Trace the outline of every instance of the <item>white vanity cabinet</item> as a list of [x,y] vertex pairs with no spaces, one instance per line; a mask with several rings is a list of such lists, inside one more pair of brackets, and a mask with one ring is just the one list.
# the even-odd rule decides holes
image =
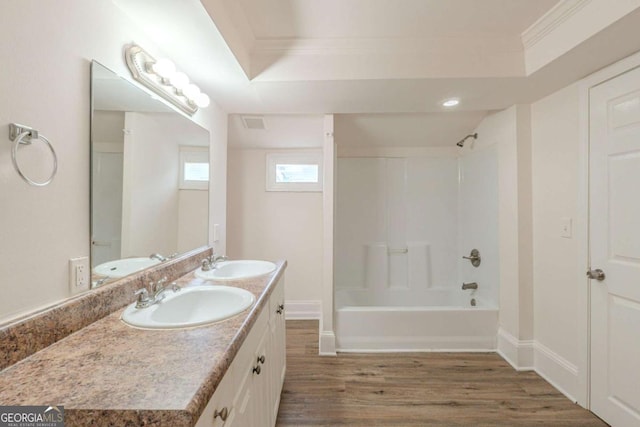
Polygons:
[[285,346],[284,291],[284,278],[276,284],[269,300],[263,309],[198,421],[195,427],[271,427],[275,425],[286,367]]
[[270,403],[271,418],[273,421],[271,425],[275,425],[275,421],[277,417],[281,393],[284,381],[286,370],[286,347],[284,293],[283,278],[274,290],[270,298],[270,304],[269,343],[270,347],[269,352],[272,358],[271,362],[268,366],[271,398]]

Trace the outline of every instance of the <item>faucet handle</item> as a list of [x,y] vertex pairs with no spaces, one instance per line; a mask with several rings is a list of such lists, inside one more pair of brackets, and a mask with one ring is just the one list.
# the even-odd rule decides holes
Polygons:
[[137,297],[136,302],[136,308],[142,308],[147,307],[150,303],[151,302],[148,291],[146,288],[141,288],[134,292],[134,296],[136,296]]
[[164,276],[156,282],[150,282],[149,287],[150,292],[155,294],[157,292],[162,289],[164,284],[168,281],[168,277]]

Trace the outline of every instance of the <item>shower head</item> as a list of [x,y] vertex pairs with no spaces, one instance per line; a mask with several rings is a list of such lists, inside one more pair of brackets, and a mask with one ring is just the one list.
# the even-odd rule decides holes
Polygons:
[[463,147],[466,140],[470,138],[477,139],[478,135],[477,133],[473,133],[475,134],[470,134],[465,137],[457,143],[456,144],[457,146],[462,148]]

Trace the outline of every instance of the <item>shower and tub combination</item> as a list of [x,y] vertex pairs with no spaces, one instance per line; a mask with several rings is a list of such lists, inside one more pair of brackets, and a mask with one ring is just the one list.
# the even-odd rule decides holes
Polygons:
[[[335,294],[337,347],[342,351],[495,351],[498,316],[498,172],[496,149],[490,146],[481,149],[452,151],[446,150],[403,151],[398,156],[378,157],[337,157],[336,233],[335,238]],[[478,138],[474,133],[456,145],[461,146],[469,137]]]

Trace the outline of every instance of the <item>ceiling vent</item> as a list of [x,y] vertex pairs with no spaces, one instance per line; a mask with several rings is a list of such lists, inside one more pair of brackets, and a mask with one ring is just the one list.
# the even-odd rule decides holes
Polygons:
[[263,116],[241,116],[243,124],[246,129],[255,130],[265,130],[266,128],[265,122]]

